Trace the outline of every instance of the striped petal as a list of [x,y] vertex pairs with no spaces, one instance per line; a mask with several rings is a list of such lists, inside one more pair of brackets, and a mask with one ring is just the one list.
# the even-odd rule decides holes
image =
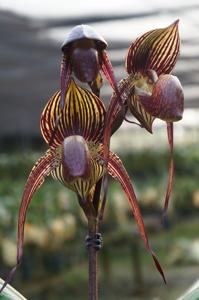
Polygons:
[[40,124],[42,134],[46,142],[49,143],[53,134],[57,119],[60,118],[58,126],[53,140],[50,146],[54,148],[58,145],[62,144],[64,138],[73,135],[79,135],[83,136],[87,140],[92,141],[96,143],[102,140],[103,134],[105,114],[105,108],[101,100],[91,92],[85,89],[78,87],[75,83],[72,79],[66,94],[65,102],[62,112],[60,106],[60,91],[56,92],[52,98],[49,101],[43,111]]
[[140,102],[139,96],[132,94],[128,99],[128,107],[133,115],[140,123],[141,127],[143,127],[151,133],[152,133],[152,127],[153,121],[156,119],[151,114],[147,112],[145,108]]
[[100,90],[103,84],[103,79],[100,72],[99,71],[97,78],[93,81],[89,83],[89,85],[91,89],[91,90],[98,98],[100,95]]
[[22,197],[19,213],[18,222],[18,230],[17,253],[17,262],[16,266],[12,269],[8,277],[5,282],[0,291],[1,292],[5,287],[12,279],[16,271],[17,267],[21,264],[23,253],[24,225],[25,227],[26,216],[29,205],[35,192],[40,188],[44,181],[46,176],[50,175],[50,173],[54,167],[55,162],[54,161],[54,155],[51,151],[47,151],[46,155],[40,158],[33,168],[30,174],[26,183],[24,191]]
[[[61,83],[60,100],[59,104],[60,108],[60,114],[61,116],[64,107],[66,95],[71,79],[71,74],[72,72],[70,62],[67,56],[64,54],[62,58],[61,65],[60,75]],[[59,117],[58,117],[55,123],[54,129],[51,135],[51,138],[49,142],[49,146],[54,143],[53,142],[59,125],[60,119]]]
[[[147,76],[143,77],[140,73],[135,76],[132,74],[127,77],[127,78],[122,80],[121,84],[126,85],[126,90],[130,91],[128,93],[126,92],[127,99],[126,100],[127,106],[131,112],[134,117],[139,121],[141,127],[145,128],[147,130],[151,133],[152,133],[152,126],[153,122],[155,119],[145,108],[139,100],[140,100],[139,95],[137,95],[137,90],[141,90],[136,86],[142,86],[147,90],[147,94],[151,92],[153,87],[153,83],[151,83],[151,81]],[[149,81],[150,83],[147,82]]]
[[166,282],[164,274],[159,262],[149,243],[142,217],[136,197],[130,178],[121,161],[114,153],[110,153],[109,155],[108,168],[108,173],[120,183],[124,192],[125,193],[131,207],[132,212],[137,223],[138,228],[140,232],[141,236],[146,248],[152,256],[155,263],[157,269],[161,275],[164,281],[165,282]]
[[126,62],[126,69],[129,74],[138,72],[145,73],[149,69],[155,70],[158,75],[170,73],[175,65],[177,58],[179,54],[180,45],[180,41],[178,27],[178,20],[166,28],[152,30],[144,34],[135,40],[135,41],[129,48],[127,57]]

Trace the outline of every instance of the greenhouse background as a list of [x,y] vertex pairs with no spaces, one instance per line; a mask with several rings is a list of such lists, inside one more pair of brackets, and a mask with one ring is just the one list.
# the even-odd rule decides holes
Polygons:
[[[198,149],[199,143],[199,35],[199,6],[198,1],[129,1],[90,1],[50,1],[0,0],[0,99],[1,105],[0,118],[0,277],[4,277],[15,263],[17,215],[24,184],[33,164],[47,148],[41,136],[39,126],[40,115],[45,104],[59,87],[59,78],[61,55],[60,45],[69,31],[77,24],[88,24],[95,28],[108,42],[108,50],[118,81],[126,76],[125,63],[128,48],[133,40],[146,31],[167,26],[180,18],[179,28],[181,39],[181,54],[173,73],[178,76],[184,88],[185,100],[185,110],[183,120],[174,125],[175,157],[175,171],[174,188],[166,222],[162,223],[161,219],[169,165],[169,153],[165,123],[156,120],[152,135],[138,126],[124,122],[121,128],[114,135],[110,147],[121,156],[133,181],[151,243],[161,262],[167,279],[167,285],[165,286],[143,246],[127,202],[118,185],[111,181],[104,223],[101,229],[104,239],[104,245],[100,255],[100,299],[129,300],[161,300],[176,299],[199,278],[199,273],[199,153]],[[58,183],[49,178],[46,183],[34,197],[29,210],[26,229],[24,261],[11,284],[30,300],[87,299],[87,253],[83,243],[86,233],[86,222],[74,195]],[[104,78],[101,96],[107,103],[111,95],[111,89]]]

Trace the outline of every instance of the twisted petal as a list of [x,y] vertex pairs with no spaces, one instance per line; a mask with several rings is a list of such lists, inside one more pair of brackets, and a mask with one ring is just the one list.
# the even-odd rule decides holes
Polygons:
[[[106,124],[104,132],[104,137],[103,142],[104,146],[103,151],[103,157],[106,162],[109,154],[109,150],[111,134],[117,130],[121,124],[124,118],[126,111],[125,105],[126,105],[128,97],[130,96],[132,91],[132,87],[128,85],[130,81],[131,83],[131,80],[126,81],[126,79],[122,79],[124,80],[121,80],[118,87],[118,93],[116,93],[115,91],[113,94],[111,98],[110,103],[107,110],[106,117]],[[120,102],[118,99],[118,94],[119,93],[120,97]]]
[[69,59],[67,59],[66,55],[63,55],[61,63],[60,77],[61,85],[61,93],[60,98],[61,96],[60,102],[59,104],[61,109],[63,109],[67,91],[68,88],[71,80],[71,74],[72,72],[70,64]]
[[129,48],[127,57],[126,62],[126,68],[128,73],[134,73],[139,72],[146,73],[146,71],[150,69],[155,70],[158,75],[170,73],[175,65],[177,58],[179,54],[180,42],[178,27],[178,20],[169,26],[165,28],[152,30],[144,34],[135,40],[135,41]]
[[122,99],[121,101],[120,93],[118,89],[114,73],[113,68],[108,55],[106,51],[103,51],[101,55],[102,63],[102,70],[110,84],[117,96],[117,102],[118,100],[121,105],[122,103]]
[[168,121],[167,126],[167,131],[168,139],[170,150],[170,162],[169,171],[167,187],[166,195],[165,199],[164,208],[164,214],[165,214],[168,208],[171,194],[173,185],[174,169],[173,149],[173,125],[172,121],[170,124]]
[[66,94],[65,103],[62,112],[61,112],[59,104],[60,102],[60,91],[56,92],[52,98],[49,101],[43,111],[40,124],[42,134],[46,142],[49,143],[51,139],[56,124],[56,120],[60,117],[59,122],[54,138],[50,147],[54,148],[62,143],[65,137],[72,135],[79,135],[83,136],[87,140],[92,141],[96,143],[102,140],[103,135],[105,112],[105,108],[102,102],[99,98],[89,91],[85,89],[78,87],[72,79]]
[[164,281],[165,282],[166,282],[164,274],[159,262],[149,243],[142,217],[137,201],[131,181],[128,174],[125,169],[121,161],[114,153],[110,153],[109,155],[108,168],[108,172],[111,176],[117,180],[118,180],[121,185],[123,190],[127,197],[137,224],[143,241],[147,250],[149,251],[152,256],[155,263],[157,269],[162,276]]
[[28,207],[32,199],[33,195],[39,188],[43,183],[45,179],[45,177],[49,175],[52,170],[54,166],[54,156],[52,152],[48,151],[45,156],[41,157],[35,165],[32,170],[30,174],[26,183],[24,191],[22,197],[19,213],[18,222],[18,230],[17,253],[17,265],[12,269],[1,290],[0,289],[0,293],[5,287],[12,279],[18,266],[20,265],[22,259],[23,253],[24,228],[26,219],[26,215]]

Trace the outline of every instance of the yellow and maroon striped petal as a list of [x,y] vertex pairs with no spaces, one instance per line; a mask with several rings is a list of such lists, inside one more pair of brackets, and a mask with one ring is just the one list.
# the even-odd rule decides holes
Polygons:
[[84,179],[80,177],[71,182],[66,181],[64,177],[64,175],[63,164],[62,164],[52,171],[51,174],[54,179],[60,181],[63,185],[72,190],[80,196],[81,198],[86,199],[87,196],[93,187],[95,183],[97,183],[100,178],[104,175],[104,169],[103,165],[99,164],[99,163],[92,159],[91,162],[91,178],[89,179]]
[[148,113],[144,107],[140,102],[139,100],[139,96],[137,95],[132,94],[128,99],[128,107],[131,112],[135,118],[139,121],[141,126],[151,133],[152,133],[152,127],[153,121],[156,119],[152,115]]
[[127,172],[122,163],[122,162],[114,153],[110,152],[109,155],[108,167],[108,171],[109,175],[110,175],[119,182],[129,202],[133,214],[143,241],[145,245],[146,248],[152,256],[155,263],[157,269],[161,275],[164,281],[165,282],[166,282],[164,274],[159,262],[149,243],[147,235],[145,228],[140,210],[136,197],[131,181]]
[[177,58],[179,54],[180,45],[180,41],[178,27],[178,20],[166,28],[156,29],[148,32],[136,39],[134,43],[133,42],[129,49],[126,61],[126,69],[129,74],[133,73],[134,74],[137,72],[146,73],[146,71],[151,69],[156,71],[158,75],[162,74],[166,74],[170,73],[175,65]]
[[58,119],[59,119],[59,124],[54,136],[52,144],[50,145],[53,149],[58,145],[62,144],[64,138],[73,135],[79,135],[83,136],[87,140],[92,141],[97,143],[101,141],[103,136],[105,113],[105,109],[104,105],[100,99],[95,95],[91,92],[85,89],[81,88],[75,84],[74,80],[71,80],[69,87],[66,94],[65,102],[63,110],[61,111],[59,103],[60,103],[60,91],[56,92],[46,105],[42,114],[41,119],[40,125],[42,134],[46,142],[49,143]]

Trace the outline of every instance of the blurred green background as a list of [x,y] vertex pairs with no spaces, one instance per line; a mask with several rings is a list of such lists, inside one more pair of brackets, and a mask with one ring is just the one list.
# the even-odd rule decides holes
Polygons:
[[[0,277],[5,278],[16,261],[16,234],[18,210],[25,182],[32,167],[36,161],[47,148],[41,138],[39,127],[40,114],[46,102],[59,86],[60,54],[60,45],[71,28],[77,24],[86,23],[94,27],[109,43],[109,53],[118,81],[126,75],[124,63],[129,45],[139,35],[151,29],[167,26],[180,17],[181,55],[174,71],[181,81],[185,92],[185,116],[175,127],[175,173],[174,186],[167,218],[162,223],[162,211],[166,189],[169,164],[169,155],[165,124],[155,121],[154,134],[151,135],[135,125],[124,123],[119,131],[114,134],[111,147],[121,158],[132,179],[152,247],[159,258],[167,279],[167,286],[163,283],[149,254],[145,250],[129,207],[128,202],[117,183],[111,180],[104,220],[101,229],[104,241],[103,249],[100,253],[100,300],[171,300],[176,299],[199,278],[199,219],[199,117],[198,105],[199,85],[199,41],[198,36],[199,20],[198,16],[199,10],[198,0],[178,0],[140,1],[136,0],[112,1],[74,0],[70,2],[62,0],[52,1],[26,0],[0,0],[0,102],[1,106],[0,115]],[[24,259],[11,284],[29,299],[34,300],[87,299],[87,253],[84,242],[87,231],[86,223],[74,194],[56,182],[49,178],[34,197],[29,208],[26,229]],[[111,94],[111,90],[105,79],[101,97],[107,102]]]
[[[165,193],[169,162],[169,155],[166,145],[166,135],[161,136],[165,140],[160,147],[156,147],[159,136],[156,132],[149,138],[154,141],[154,146],[138,148],[134,147],[131,151],[117,148],[117,141],[124,139],[123,128],[113,139],[113,147],[120,156],[132,178],[152,247],[157,254],[164,269],[167,280],[167,286],[165,286],[154,266],[152,259],[145,249],[139,235],[125,196],[116,182],[111,180],[105,216],[101,229],[104,241],[103,249],[100,253],[100,291],[101,299],[175,299],[197,278],[199,266],[199,241],[198,237],[199,187],[198,183],[199,171],[198,139],[185,146],[176,146],[175,155],[175,176],[174,187],[167,219],[162,223],[162,211]],[[59,183],[49,178],[32,200],[28,214],[25,238],[25,250],[23,262],[13,281],[13,285],[29,299],[87,299],[87,253],[84,244],[87,229],[85,220],[74,194],[70,192]],[[1,276],[5,277],[7,273],[15,263],[17,216],[22,192],[25,181],[34,163],[44,150],[39,145],[36,151],[17,145],[16,151],[10,150],[0,153],[0,216]],[[133,131],[126,130],[126,135],[131,140]],[[141,139],[147,137],[149,133],[142,132]],[[134,144],[138,143],[134,134]]]

